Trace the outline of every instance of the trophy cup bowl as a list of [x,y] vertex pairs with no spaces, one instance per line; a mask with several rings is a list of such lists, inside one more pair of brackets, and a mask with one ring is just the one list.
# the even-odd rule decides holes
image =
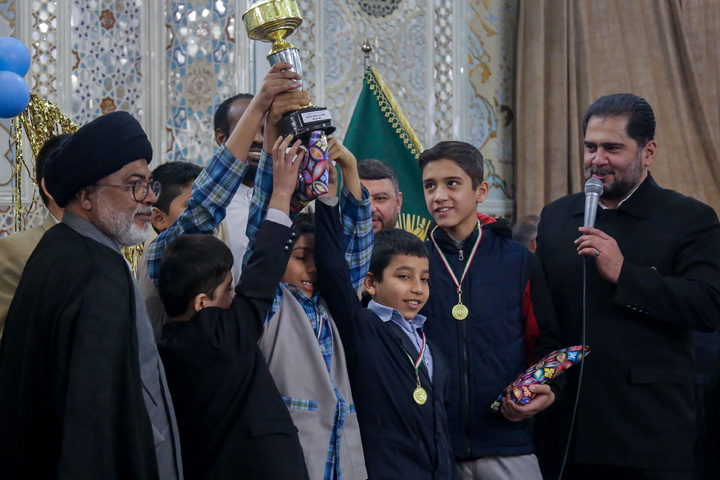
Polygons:
[[[302,66],[297,47],[285,41],[303,21],[299,8],[295,0],[262,0],[255,3],[243,14],[242,18],[250,39],[272,43],[272,48],[267,57],[271,66],[282,62],[290,63],[294,66],[290,70],[302,75]],[[286,113],[280,121],[278,127],[280,135],[284,136],[291,134],[297,137],[309,137],[313,131],[321,130],[329,135],[334,132],[336,128],[332,122],[331,117],[327,108],[311,105],[292,112]]]

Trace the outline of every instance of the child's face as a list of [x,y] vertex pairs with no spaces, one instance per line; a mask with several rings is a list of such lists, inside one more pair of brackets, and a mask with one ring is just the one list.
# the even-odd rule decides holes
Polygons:
[[[440,227],[446,230],[452,235],[454,231],[465,231],[469,228],[471,232],[477,222],[477,204],[485,200],[489,188],[487,182],[482,182],[477,187],[473,189],[471,177],[454,161],[447,159],[441,159],[427,164],[422,172],[425,201],[429,212]],[[461,240],[465,238],[457,238]]]
[[158,232],[162,232],[171,226],[176,219],[184,212],[187,207],[189,199],[192,194],[192,183],[182,188],[181,193],[173,199],[169,206],[167,215],[155,206],[153,209],[152,224]]
[[225,309],[229,308],[235,295],[235,289],[233,288],[232,275],[230,270],[225,279],[213,292],[212,299],[208,297],[204,303],[204,307],[216,306]]
[[416,316],[428,300],[429,294],[429,264],[428,259],[405,255],[396,255],[390,263],[383,271],[383,278],[380,282],[370,273],[366,279],[365,286],[367,291],[377,303],[398,310],[405,320],[410,320]]
[[314,254],[314,234],[304,234],[299,237],[295,244],[284,275],[281,280],[282,282],[295,285],[301,289],[308,297],[312,297],[316,280],[316,274]]

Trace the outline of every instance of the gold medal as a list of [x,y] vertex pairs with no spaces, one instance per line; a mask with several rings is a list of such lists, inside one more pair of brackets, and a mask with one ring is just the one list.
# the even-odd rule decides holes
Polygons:
[[463,319],[467,318],[469,312],[466,306],[461,303],[459,303],[452,308],[452,314],[454,318],[460,321],[465,320]]
[[427,399],[427,392],[420,386],[419,386],[414,390],[413,394],[413,398],[416,403],[420,405],[422,405],[426,403]]

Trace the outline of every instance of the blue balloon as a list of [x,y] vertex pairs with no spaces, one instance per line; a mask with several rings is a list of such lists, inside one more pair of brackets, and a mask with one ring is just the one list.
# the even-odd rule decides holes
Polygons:
[[15,73],[23,78],[28,71],[30,66],[31,58],[29,50],[22,42],[15,38],[11,37],[0,37],[0,71],[9,71]]
[[23,78],[16,73],[8,71],[0,71],[0,118],[11,118],[17,116],[25,110],[29,102],[30,94],[28,85]]

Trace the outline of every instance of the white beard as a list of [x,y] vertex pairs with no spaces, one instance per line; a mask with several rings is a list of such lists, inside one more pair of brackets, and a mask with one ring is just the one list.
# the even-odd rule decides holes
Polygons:
[[140,212],[148,215],[152,215],[152,207],[147,205],[139,204],[131,214],[125,214],[116,210],[110,200],[101,191],[97,191],[97,227],[106,234],[122,245],[125,246],[132,246],[145,241],[150,236],[150,222],[147,222],[144,227],[138,226],[133,217]]

